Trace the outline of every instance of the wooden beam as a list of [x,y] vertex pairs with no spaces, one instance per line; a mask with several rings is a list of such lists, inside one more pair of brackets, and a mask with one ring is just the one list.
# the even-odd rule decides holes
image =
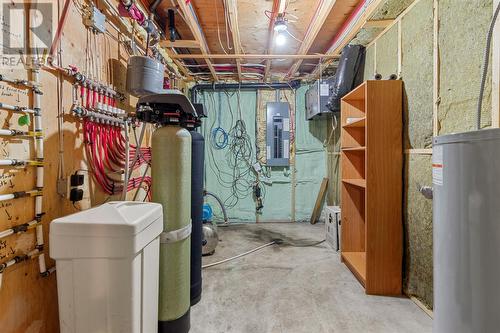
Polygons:
[[194,40],[177,40],[173,42],[169,40],[163,40],[159,43],[161,47],[170,48],[200,48],[200,44],[198,41]]
[[371,20],[366,22],[364,26],[366,28],[385,28],[393,23],[394,20],[392,19],[386,19],[384,20]]
[[191,80],[192,78],[192,73],[186,68],[184,63],[183,63],[179,60],[172,57],[176,54],[173,50],[166,48],[164,48],[164,49],[167,54],[177,66],[181,72],[186,78],[186,79]]
[[171,56],[174,59],[323,59],[327,59],[338,58],[338,55],[324,54],[176,54]]
[[[337,43],[337,46],[333,45],[326,53],[328,54],[339,55],[345,45],[347,45],[357,34],[361,29],[367,27],[371,21],[369,20],[373,15],[375,11],[379,5],[385,2],[384,0],[374,0],[365,10],[362,15],[360,15],[356,23],[353,27],[342,39],[341,43]],[[418,4],[422,0],[416,0],[408,6],[398,17],[392,20],[387,20],[391,21],[384,29],[381,33],[376,36],[366,47],[367,48],[373,46],[381,36],[382,36],[396,24],[399,24],[402,18]],[[315,67],[317,68],[309,75],[309,79],[319,76],[319,67]],[[332,60],[328,60],[325,62],[329,62]]]
[[[319,0],[319,2],[314,15],[313,16],[299,49],[297,53],[300,54],[307,54],[322,27],[326,20],[333,7],[337,0]],[[298,71],[303,60],[300,59],[294,63],[288,72],[287,77],[293,76]]]
[[[268,30],[268,36],[266,53],[269,54],[273,53],[274,26],[276,19],[278,15],[283,13],[286,7],[286,6],[282,5],[286,2],[283,0],[274,0],[273,3],[271,18],[269,23]],[[267,59],[265,65],[266,65],[263,79],[263,83],[267,81],[270,71],[272,63],[270,59]]]
[[[334,43],[326,53],[329,55],[340,55],[341,51],[357,34],[364,26],[368,20],[372,17],[379,5],[385,2],[385,0],[373,0],[364,10],[358,18],[354,18],[356,21],[350,30],[345,33],[340,39],[334,42]],[[323,67],[318,65],[315,70],[310,75],[314,77],[319,77],[319,70]]]
[[[207,55],[210,53],[204,34],[201,28],[198,23],[194,10],[191,3],[188,3],[184,0],[177,0],[177,3],[183,14],[187,24],[191,31],[195,39],[200,45],[201,56]],[[205,59],[208,67],[215,81],[219,81],[215,70],[210,60],[206,56],[199,59]],[[179,56],[177,59],[181,59]]]
[[325,177],[322,181],[319,192],[317,196],[315,204],[311,215],[310,222],[312,224],[316,224],[319,218],[321,213],[321,209],[323,205],[328,187],[328,185],[329,179]]
[[[227,9],[229,24],[232,36],[233,46],[235,54],[240,54],[242,53],[240,37],[238,26],[238,17],[237,0],[226,0],[225,3],[228,7]],[[241,60],[236,58],[236,64],[238,73],[238,77],[239,81],[242,81]]]

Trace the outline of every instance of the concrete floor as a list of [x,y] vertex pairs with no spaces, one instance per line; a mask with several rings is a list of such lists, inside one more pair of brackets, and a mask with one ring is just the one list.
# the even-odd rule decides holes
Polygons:
[[[406,298],[367,296],[361,286],[346,267],[341,263],[338,255],[325,244],[313,247],[272,246],[244,257],[203,271],[203,291],[202,300],[191,309],[192,333],[268,333],[281,332],[286,333],[357,332],[416,332],[420,333],[432,331],[432,320],[410,300]],[[214,256],[204,257],[205,264],[229,257],[246,251],[268,242],[274,238],[280,238],[294,242],[308,242],[324,239],[324,225],[320,224],[314,226],[305,223],[285,224],[286,223],[261,224],[237,225],[219,229],[220,241]]]

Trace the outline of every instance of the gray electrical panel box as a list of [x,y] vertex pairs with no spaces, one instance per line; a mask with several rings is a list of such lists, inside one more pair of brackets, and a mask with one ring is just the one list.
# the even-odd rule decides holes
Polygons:
[[328,79],[318,80],[307,90],[305,99],[306,103],[306,120],[310,120],[315,119],[323,115],[328,115],[333,113],[329,108],[329,102],[332,92],[331,86],[333,85],[334,79],[333,77]]
[[289,103],[275,102],[268,102],[266,107],[267,109],[267,166],[289,166],[290,144],[290,128],[289,107]]

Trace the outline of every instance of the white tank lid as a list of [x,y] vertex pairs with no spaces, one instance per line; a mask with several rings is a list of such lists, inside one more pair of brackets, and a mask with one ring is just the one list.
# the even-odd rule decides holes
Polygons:
[[130,201],[117,201],[103,204],[99,206],[53,220],[50,226],[50,233],[54,235],[97,236],[95,237],[122,237],[133,236],[138,234],[154,222],[162,217],[162,206],[157,203],[149,203]]
[[98,258],[121,258],[133,256],[138,253],[148,244],[160,235],[163,230],[163,217],[162,206],[157,203],[148,203],[128,201],[112,202],[57,219],[51,222],[49,235],[50,241],[49,253],[53,259]]

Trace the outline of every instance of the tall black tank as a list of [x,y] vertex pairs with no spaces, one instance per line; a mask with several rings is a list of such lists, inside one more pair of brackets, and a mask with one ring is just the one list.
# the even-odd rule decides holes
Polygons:
[[202,240],[203,234],[202,225],[204,177],[204,149],[205,141],[203,135],[191,129],[192,145],[192,171],[191,194],[191,215],[192,223],[191,246],[191,283],[190,294],[191,306],[197,304],[201,298],[202,286],[202,275],[201,271],[202,261]]

